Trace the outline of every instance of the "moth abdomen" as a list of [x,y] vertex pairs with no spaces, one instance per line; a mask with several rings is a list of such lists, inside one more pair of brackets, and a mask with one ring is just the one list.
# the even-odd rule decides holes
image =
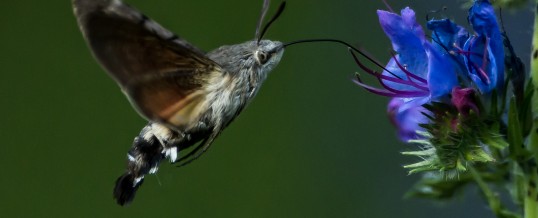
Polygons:
[[171,129],[161,124],[155,123],[150,123],[143,128],[138,136],[134,139],[133,144],[127,155],[127,170],[117,179],[113,194],[118,204],[123,205],[127,204],[133,200],[138,189],[141,185],[144,179],[147,174],[153,174],[157,172],[159,165],[163,159],[168,158],[173,163],[179,160],[178,155],[179,151],[186,149],[203,139],[208,137],[211,132],[211,128],[204,123],[200,122],[200,124],[194,127],[191,132],[183,132]]
[[[162,143],[166,143],[174,138],[173,132],[161,125],[151,123],[143,128],[139,135],[134,139],[132,147],[127,154],[128,160],[127,168],[125,173],[117,179],[114,191],[114,197],[119,205],[124,205],[133,200],[137,190],[143,182],[145,175],[156,172],[161,161],[166,157],[168,151],[168,156],[172,156],[171,152],[171,148],[167,147]],[[177,152],[173,154],[177,156]]]
[[116,184],[113,192],[114,198],[118,204],[123,206],[124,205],[128,204],[133,201],[137,190],[142,185],[143,181],[143,179],[138,182],[139,183],[134,183],[135,179],[134,175],[129,173],[125,173],[116,180]]

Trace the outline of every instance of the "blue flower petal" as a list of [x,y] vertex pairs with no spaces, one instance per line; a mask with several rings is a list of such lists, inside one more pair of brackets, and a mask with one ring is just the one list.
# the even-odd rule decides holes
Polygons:
[[502,87],[504,79],[504,50],[502,38],[493,7],[487,0],[475,1],[475,3],[470,9],[468,19],[478,36],[468,39],[464,46],[464,50],[470,52],[465,57],[465,63],[469,72],[469,76],[477,86],[481,93],[488,93],[493,89]]
[[434,48],[431,44],[427,43],[425,46],[428,57],[428,84],[430,92],[430,98],[433,100],[438,100],[442,97],[447,95],[452,92],[453,87],[458,86],[458,81],[456,72],[454,66],[453,60],[448,53],[443,53]]
[[[382,28],[391,41],[393,48],[398,54],[397,56],[400,63],[406,66],[409,71],[423,78],[426,78],[426,70],[427,68],[426,63],[427,57],[422,44],[425,42],[425,36],[422,29],[415,19],[415,12],[409,8],[406,8],[401,11],[402,16],[386,11],[378,10],[378,16]],[[387,67],[390,68],[391,72],[401,77],[405,77],[405,74],[397,67],[395,62],[391,61]],[[388,75],[387,72],[384,73]]]
[[472,7],[469,10],[468,19],[472,26],[474,30],[479,35],[485,35],[490,36],[494,35],[499,34],[499,28],[497,23],[494,9],[489,1],[485,0],[476,0]]
[[462,27],[454,23],[448,19],[443,19],[441,20],[431,20],[427,22],[427,28],[432,31],[432,43],[437,49],[446,53],[457,50],[456,47],[462,48],[465,42],[469,36],[469,33]]
[[425,131],[419,124],[425,124],[429,122],[428,118],[422,113],[428,113],[430,112],[420,106],[407,108],[404,110],[402,110],[402,106],[406,106],[407,104],[404,99],[400,98],[393,98],[390,102],[388,106],[388,113],[391,120],[398,130],[399,139],[405,142],[413,139],[417,139],[421,138],[417,135],[416,131]]

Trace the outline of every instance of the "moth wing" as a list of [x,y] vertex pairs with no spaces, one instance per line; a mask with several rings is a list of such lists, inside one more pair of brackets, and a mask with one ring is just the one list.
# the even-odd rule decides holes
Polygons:
[[176,127],[180,127],[194,121],[201,111],[206,94],[204,88],[211,78],[221,76],[224,71],[218,64],[211,60],[200,50],[161,26],[133,8],[117,0],[74,0],[73,5],[80,29],[95,58],[119,85],[127,96],[134,108],[144,117],[149,120],[168,124]]

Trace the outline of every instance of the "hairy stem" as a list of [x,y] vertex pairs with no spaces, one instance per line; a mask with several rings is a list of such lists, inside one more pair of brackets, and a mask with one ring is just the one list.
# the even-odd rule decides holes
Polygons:
[[[527,181],[526,188],[527,194],[524,201],[524,212],[525,218],[529,218],[538,217],[538,203],[536,187],[537,177],[537,168],[534,166],[526,172]],[[538,15],[538,0],[536,0],[537,5],[535,7],[535,20],[532,47],[531,61],[530,76],[533,82],[535,88],[538,87]],[[538,160],[538,97],[537,90],[535,90],[532,99],[532,113],[533,125],[532,130],[530,136],[529,147],[535,160]]]
[[472,166],[468,166],[469,171],[477,184],[478,185],[487,201],[490,208],[495,215],[498,216],[500,215],[502,210],[501,203],[499,199],[495,194],[489,187],[476,169]]
[[[533,124],[531,135],[530,148],[534,158],[538,161],[538,131],[537,133],[538,127],[538,94],[536,94],[536,88],[538,88],[538,29],[538,16],[536,16],[536,13],[538,13],[538,8],[536,8],[535,14],[535,19],[532,47],[530,74],[531,79],[533,82],[535,89],[532,100]],[[538,7],[538,0],[536,0],[537,4]]]
[[536,188],[536,184],[538,176],[536,171],[536,167],[531,168],[533,169],[530,173],[530,175],[526,175],[529,177],[527,183],[526,188],[527,186],[527,191],[526,196],[524,200],[524,204],[525,218],[534,218],[538,217],[538,194]]

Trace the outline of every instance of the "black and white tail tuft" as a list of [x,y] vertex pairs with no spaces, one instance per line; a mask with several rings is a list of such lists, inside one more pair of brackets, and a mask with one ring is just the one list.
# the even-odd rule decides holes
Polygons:
[[168,128],[154,123],[151,123],[142,129],[140,135],[135,138],[133,145],[128,154],[128,164],[126,172],[117,179],[113,194],[118,204],[123,205],[129,204],[134,198],[137,190],[141,185],[144,179],[145,175],[155,173],[162,159],[169,157],[173,162],[177,157],[177,148],[174,146],[170,147],[168,143],[174,134]]
[[140,186],[143,182],[143,179],[141,180],[137,183],[133,182],[135,181],[135,177],[133,174],[129,173],[125,173],[117,179],[115,188],[114,189],[114,197],[119,205],[123,206],[126,204],[130,203],[134,199],[136,192]]

